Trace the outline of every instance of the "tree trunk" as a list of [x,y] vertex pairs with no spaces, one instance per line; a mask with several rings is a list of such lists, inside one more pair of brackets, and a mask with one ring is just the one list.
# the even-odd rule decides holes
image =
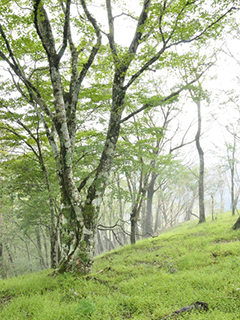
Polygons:
[[164,222],[164,228],[165,230],[168,226],[167,211],[165,207],[165,205],[162,200],[162,211]]
[[[80,273],[91,273],[94,254],[94,247],[97,224],[97,220],[99,213],[103,194],[104,194],[109,175],[114,159],[115,150],[119,135],[120,127],[120,121],[123,109],[122,106],[125,95],[125,91],[120,89],[122,85],[121,81],[123,81],[119,74],[113,86],[113,95],[112,108],[107,135],[105,142],[105,146],[93,181],[87,191],[85,201],[83,204],[79,193],[84,186],[86,182],[81,184],[77,189],[72,176],[72,168],[69,168],[69,158],[62,157],[63,164],[62,168],[59,172],[63,203],[62,218],[62,244],[63,242],[62,258],[60,265],[57,271],[62,272],[73,270]],[[63,176],[60,175],[63,171]]]
[[232,155],[230,160],[230,164],[231,180],[231,204],[232,216],[236,215],[235,214],[236,205],[235,192],[234,187],[235,187],[234,183],[235,169],[235,158],[236,140],[236,134],[234,134],[234,143],[232,149]]
[[152,176],[151,180],[148,187],[147,194],[147,210],[145,222],[145,230],[146,238],[151,236],[153,233],[153,215],[152,211],[153,201],[153,197],[155,192],[154,190],[154,186],[157,176],[157,175],[153,173]]
[[45,254],[46,267],[49,268],[49,256],[48,247],[48,243],[47,239],[48,240],[45,233],[45,229],[44,231],[41,227],[41,230],[43,237],[44,248]]
[[211,194],[211,206],[212,220],[214,220],[214,196],[215,195]]
[[233,227],[234,230],[240,229],[240,217],[239,217]]
[[[150,173],[143,174],[143,169],[142,169],[139,186],[138,194],[136,199],[133,199],[134,201],[131,214],[130,217],[131,227],[131,231],[130,238],[131,244],[134,244],[136,241],[136,235],[137,223],[142,205],[143,200],[145,197],[147,192],[149,176]],[[143,163],[142,160],[141,158],[141,162]]]
[[58,264],[60,259],[59,242],[58,235],[59,231],[59,227],[58,226],[52,227],[52,223],[51,222],[50,239],[50,252],[51,268],[56,268]]
[[160,210],[160,204],[161,206],[160,201],[161,203],[160,197],[158,197],[158,201],[157,205],[156,214],[155,222],[154,231],[156,234],[162,227],[161,217]]
[[231,206],[232,216],[236,215],[235,214],[235,203],[234,188],[234,168],[231,168]]
[[36,232],[37,246],[39,257],[40,264],[40,268],[42,269],[46,268],[46,266],[43,255],[42,250],[42,245],[41,241],[40,228],[38,227],[36,227]]
[[145,229],[146,225],[146,202],[148,201],[144,200],[142,204],[141,213],[141,227],[144,238],[146,235],[146,227]]
[[197,192],[198,191],[193,191],[192,194],[192,198],[188,207],[187,206],[186,215],[184,221],[188,221],[192,218],[191,217],[193,210],[195,200]]
[[136,242],[136,224],[137,222],[135,217],[135,213],[133,212],[132,212],[130,220],[131,226],[130,236],[130,240],[131,244],[135,244]]
[[198,182],[199,186],[198,185],[199,205],[199,223],[202,223],[206,221],[205,214],[204,195],[204,153],[202,149],[200,144],[201,128],[201,120],[202,122],[201,115],[201,105],[199,100],[198,99],[194,99],[194,100],[197,105],[198,115],[198,130],[195,138],[197,150],[199,155],[199,178]]
[[31,255],[28,243],[27,242],[26,240],[25,243],[28,259],[29,264],[29,268],[30,272],[33,272],[33,268],[32,263]]
[[220,212],[223,213],[225,212],[225,202],[224,191],[222,188],[220,191]]
[[101,235],[99,230],[97,230],[97,236],[98,250],[98,254],[100,254],[104,252],[104,247],[102,242]]
[[[124,221],[124,207],[122,199],[120,197],[119,201],[120,217],[121,220]],[[126,244],[127,242],[127,238],[126,236],[124,224],[123,224],[122,228],[121,239],[123,244]],[[117,184],[119,193],[119,195],[121,191],[120,182],[120,175],[118,175]]]

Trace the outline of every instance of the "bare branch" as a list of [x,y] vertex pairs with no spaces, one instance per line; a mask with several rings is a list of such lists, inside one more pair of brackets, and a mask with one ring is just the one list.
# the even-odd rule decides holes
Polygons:
[[29,81],[35,72],[49,70],[49,67],[47,66],[45,67],[41,67],[33,69],[30,74],[28,78]]
[[144,0],[142,11],[139,18],[135,33],[132,41],[129,48],[129,53],[131,54],[135,54],[140,43],[141,37],[142,39],[143,32],[141,29],[145,22],[146,22],[148,15],[148,9],[151,3],[151,0]]
[[118,55],[115,43],[114,34],[114,19],[112,13],[112,11],[111,0],[106,0],[106,4],[108,16],[109,32],[107,35],[108,39],[109,39],[109,43],[113,57],[116,63],[116,59]]
[[67,46],[68,34],[70,22],[70,10],[71,0],[67,0],[65,12],[65,19],[63,35],[63,41],[62,46],[58,54],[57,55],[58,63],[59,63],[65,51]]
[[93,46],[92,50],[87,62],[83,65],[83,67],[79,76],[78,83],[78,87],[80,86],[84,78],[92,64],[97,53],[101,45],[101,40],[102,38],[99,26],[98,26],[97,22],[93,16],[90,13],[85,3],[85,0],[81,0],[81,3],[85,13],[88,19],[94,28],[97,38],[97,43]]
[[[172,46],[176,46],[183,43],[190,43],[198,40],[209,30],[217,23],[220,21],[232,11],[237,9],[236,7],[232,7],[222,15],[216,20],[210,24],[201,32],[197,35],[192,38],[187,40],[185,39],[175,42],[171,44],[167,45],[176,29],[176,23],[174,28],[168,39],[169,40],[165,40],[163,33],[163,32],[160,27],[160,32],[162,36],[163,46],[159,51],[159,52],[143,65],[141,69],[132,76],[129,81],[124,88],[125,89],[126,89],[131,86],[132,83],[145,71],[154,63],[158,60],[165,50],[171,48]],[[196,1],[191,1],[193,2],[189,2],[184,6],[192,4]],[[159,22],[161,21],[161,17],[159,17]],[[178,14],[178,18],[179,20],[179,16]]]
[[127,16],[131,18],[136,21],[138,21],[138,19],[129,14],[125,13],[121,13],[121,14],[114,16],[113,19],[123,16]]
[[80,192],[86,184],[88,180],[97,170],[96,168],[95,170],[94,170],[89,174],[88,175],[86,178],[84,178],[80,185],[79,184],[78,191]]
[[[31,149],[37,158],[39,159],[39,156],[35,149],[33,148],[32,144],[28,143],[23,137],[23,136],[16,131],[9,127],[4,127],[0,126],[0,129],[3,129],[10,132],[14,135],[20,139],[18,140],[22,140],[26,145],[27,146]],[[31,137],[35,140],[36,140],[34,136],[34,135],[31,134]],[[18,122],[22,127],[22,123],[18,121]],[[26,128],[24,125],[24,129],[26,130]]]
[[194,83],[200,78],[202,74],[197,77],[199,78],[192,80],[194,81],[189,82],[189,83],[178,90],[172,93],[166,97],[158,101],[158,103],[147,103],[137,110],[133,112],[121,120],[120,119],[120,123],[122,123],[128,120],[135,115],[139,113],[148,108],[156,107],[157,106],[161,105],[171,99],[179,95],[182,91],[187,89],[188,86]]
[[201,39],[202,36],[216,24],[222,20],[225,17],[232,11],[237,9],[236,7],[232,7],[228,10],[222,15],[217,19],[210,24],[201,32],[197,35],[192,38],[187,40],[185,39],[181,40],[177,42],[173,43],[166,48],[168,48],[178,45],[182,43],[190,43],[198,40]]
[[0,25],[0,33],[5,43],[10,57],[12,61],[12,64],[2,51],[0,51],[0,57],[4,60],[10,65],[12,69],[18,70],[19,69],[19,65],[14,55],[10,45],[8,41],[4,31],[1,24]]
[[[175,23],[173,28],[168,38],[165,42],[166,45],[171,39],[173,35],[178,28],[178,24],[179,20],[180,19],[182,14],[186,8],[188,6],[195,3],[195,1],[192,2],[188,1],[187,1],[178,14],[175,20]],[[162,33],[162,29],[160,28],[161,33]],[[163,33],[162,36],[163,38]],[[169,5],[170,7],[170,4]]]
[[171,148],[170,149],[169,153],[171,154],[172,152],[181,148],[194,142],[195,140],[194,138],[193,140],[186,142],[184,141],[186,137],[187,134],[192,126],[192,124],[191,122],[184,134],[182,138],[181,142],[178,146]]
[[1,51],[0,52],[0,56],[9,66],[24,84],[29,92],[31,99],[35,101],[41,108],[50,118],[51,119],[53,119],[53,116],[50,110],[44,101],[41,95],[39,90],[27,79],[24,73],[16,60],[10,45],[3,30],[1,24],[0,26],[0,33],[2,36],[5,42],[9,55],[11,58],[12,62],[8,59],[6,55]]
[[132,76],[128,82],[124,87],[125,90],[127,90],[138,77],[145,71],[154,63],[156,62],[165,50],[167,48],[163,47],[162,47],[160,51],[142,66],[142,68]]

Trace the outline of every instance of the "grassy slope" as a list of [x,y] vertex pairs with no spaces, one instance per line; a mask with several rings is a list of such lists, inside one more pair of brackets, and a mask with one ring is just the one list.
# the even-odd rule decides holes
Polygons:
[[200,225],[193,221],[174,228],[153,239],[139,242],[134,247],[128,246],[101,256],[96,259],[93,273],[89,276],[80,278],[69,274],[54,278],[48,275],[50,270],[16,278],[0,281],[0,319],[13,320],[39,319],[43,320],[112,319],[116,320],[121,319],[161,319],[172,312],[197,301],[202,301],[209,304],[209,311],[202,313],[194,311],[190,314],[185,313],[173,319],[202,319],[221,320],[240,319],[240,231],[233,231],[231,227],[237,218],[231,218],[230,214],[218,215],[217,220]]

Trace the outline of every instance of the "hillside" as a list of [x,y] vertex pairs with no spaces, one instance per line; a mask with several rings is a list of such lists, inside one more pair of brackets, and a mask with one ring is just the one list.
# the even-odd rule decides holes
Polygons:
[[0,320],[18,320],[35,319],[48,320],[109,319],[118,320],[122,319],[159,320],[182,308],[198,301],[208,303],[209,311],[199,311],[184,312],[170,319],[196,319],[227,320],[240,319],[240,230],[234,232],[231,228],[237,217],[232,218],[230,214],[218,215],[217,220],[198,225],[196,221],[189,222],[165,232],[157,238],[139,242],[134,247],[128,246],[101,256],[96,259],[93,274],[81,278],[70,274],[53,278],[49,270],[16,278],[0,281]]

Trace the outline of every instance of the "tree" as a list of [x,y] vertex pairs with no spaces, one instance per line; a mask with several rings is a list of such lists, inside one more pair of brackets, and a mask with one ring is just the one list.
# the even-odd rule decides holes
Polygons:
[[[53,152],[61,197],[62,231],[62,259],[57,272],[73,271],[84,273],[91,271],[93,259],[94,241],[101,200],[108,182],[108,178],[113,162],[121,125],[136,113],[161,104],[180,94],[187,86],[177,83],[175,89],[160,97],[150,98],[140,107],[130,114],[124,114],[127,93],[151,66],[162,68],[171,60],[172,47],[191,44],[197,41],[205,42],[208,37],[217,37],[222,27],[221,21],[231,12],[238,1],[208,1],[209,12],[205,8],[206,1],[195,1],[183,0],[159,2],[144,0],[140,14],[131,14],[125,11],[120,17],[127,16],[134,29],[134,33],[128,47],[118,45],[115,35],[115,22],[119,15],[114,15],[115,8],[110,0],[106,0],[103,12],[107,14],[108,31],[103,31],[89,10],[85,0],[80,0],[77,6],[69,0],[63,1],[35,1],[7,2],[1,8],[0,42],[1,46],[0,56],[3,67],[8,69],[10,77],[1,84],[2,97],[1,101],[8,105],[13,113],[17,110],[23,113],[35,112],[42,124],[42,130],[46,135]],[[105,143],[97,165],[91,174],[79,183],[74,171],[73,162],[76,140],[78,114],[85,102],[84,98],[79,102],[80,92],[87,83],[90,70],[94,70],[94,65],[100,65],[104,68],[104,64],[113,69],[107,81],[112,84],[111,101],[109,108],[108,128],[105,134]],[[108,46],[102,44],[102,33],[108,38]],[[97,106],[93,112],[99,112]],[[190,83],[196,82],[195,77]]]
[[[232,135],[233,139],[233,143],[226,143],[227,150],[228,164],[230,168],[231,176],[231,205],[232,215],[235,215],[235,211],[239,195],[239,191],[238,190],[236,197],[234,189],[235,187],[235,182],[234,180],[237,158],[235,154],[236,152],[236,144],[239,139],[239,129],[238,131],[239,124],[239,116],[240,108],[238,88],[240,83],[240,80],[237,72],[234,79],[237,86],[234,90],[231,82],[231,87],[230,91],[224,90],[224,92],[229,100],[223,102],[224,107],[226,104],[229,110],[229,104],[236,111],[238,115],[236,116],[237,120],[237,124],[232,123],[232,118],[230,123],[226,126],[227,131]],[[224,53],[231,58],[235,62],[235,66],[240,66],[240,60],[238,54],[238,52],[228,47],[223,49]],[[236,20],[231,26],[231,32],[236,40],[240,41],[240,32],[239,25]],[[240,228],[240,218],[238,218],[233,227],[234,231],[235,230]],[[234,114],[233,118],[235,118]],[[227,115],[228,118],[228,112]]]
[[[28,114],[28,116],[24,116],[24,124],[21,113],[16,120],[16,113],[14,114],[2,103],[2,107],[7,110],[8,116],[4,118],[0,127],[2,131],[1,144],[11,147],[13,151],[9,153],[9,157],[2,162],[4,169],[3,175],[6,180],[11,180],[10,188],[21,198],[25,199],[27,210],[23,210],[22,220],[25,226],[35,225],[42,213],[45,211],[45,215],[50,211],[50,223],[45,222],[49,227],[50,240],[51,246],[51,267],[56,268],[59,259],[58,254],[59,249],[58,242],[58,222],[59,218],[56,202],[56,185],[54,182],[56,179],[51,161],[51,153],[45,140],[45,136],[41,133],[39,119],[33,114]],[[12,116],[19,126],[11,126],[10,121]],[[31,215],[31,207],[38,211]],[[33,202],[30,204],[30,199]]]
[[[186,167],[179,161],[173,160],[169,166],[162,170],[157,180],[157,184],[158,188],[157,195],[158,198],[157,207],[158,210],[155,222],[155,232],[159,232],[160,230],[165,229],[175,224],[180,221],[190,220],[191,215],[194,215],[193,211],[194,203],[196,198],[197,188],[197,178],[194,172],[196,170],[190,170]],[[162,221],[161,226],[159,223],[160,219]],[[162,219],[159,218],[161,213]]]
[[232,214],[234,217],[235,213],[237,202],[238,199],[235,199],[235,183],[234,178],[235,180],[236,161],[236,155],[235,157],[236,149],[236,134],[233,134],[233,145],[229,144],[226,145],[227,151],[228,163],[230,170],[231,181],[230,184],[231,202],[231,208]]
[[[200,142],[200,140],[202,133],[202,103],[205,99],[209,104],[209,93],[203,89],[203,84],[204,79],[202,79],[197,81],[197,84],[190,86],[188,90],[192,101],[196,104],[197,108],[197,131],[195,137],[196,146],[198,154],[199,160],[199,169],[198,188],[199,210],[199,223],[202,223],[206,221],[205,215],[204,192],[204,179],[205,169],[204,152]],[[187,81],[189,74],[193,74],[197,75],[203,68],[206,70],[213,66],[213,58],[215,61],[215,55],[207,57],[205,55],[201,55],[201,53],[198,53],[195,55],[196,59],[187,64],[183,60],[184,69],[184,73],[183,77],[184,81]]]
[[191,89],[190,93],[193,100],[196,103],[197,107],[197,111],[198,127],[197,132],[195,137],[196,145],[199,157],[199,173],[198,188],[199,208],[199,223],[202,223],[206,221],[205,215],[204,194],[204,153],[200,143],[200,139],[202,128],[201,104],[201,100],[200,96],[202,92],[201,86],[199,83],[199,94],[195,95]]
[[120,172],[124,175],[127,182],[129,196],[131,200],[130,219],[131,230],[130,233],[130,240],[133,245],[136,241],[137,225],[144,200],[146,196],[150,174],[151,174],[153,164],[155,156],[152,150],[153,149],[152,144],[155,138],[162,135],[162,128],[152,128],[149,126],[151,115],[149,115],[149,118],[143,116],[140,120],[134,117],[134,121],[129,123],[123,127],[122,137],[123,141],[120,140],[118,144],[117,151],[120,156],[116,161]]

